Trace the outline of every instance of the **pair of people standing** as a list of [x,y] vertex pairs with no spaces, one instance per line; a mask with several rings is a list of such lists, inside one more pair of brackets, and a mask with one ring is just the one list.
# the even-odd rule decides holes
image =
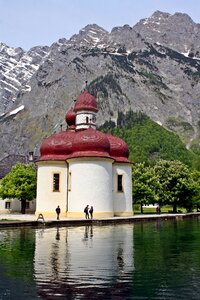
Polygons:
[[94,210],[92,205],[89,209],[89,205],[87,205],[84,210],[86,220],[87,218],[88,220],[90,215],[91,219],[93,218],[93,212]]

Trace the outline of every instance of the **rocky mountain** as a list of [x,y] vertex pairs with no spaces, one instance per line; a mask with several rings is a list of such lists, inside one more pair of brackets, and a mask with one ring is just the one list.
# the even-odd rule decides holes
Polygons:
[[157,11],[151,17],[142,20],[132,27],[128,25],[113,28],[110,33],[95,24],[86,26],[68,40],[63,38],[49,47],[35,47],[26,52],[20,48],[14,49],[0,43],[0,66],[1,70],[0,81],[0,131],[1,137],[0,160],[12,154],[25,155],[30,151],[38,152],[39,146],[43,138],[65,127],[64,121],[65,113],[71,106],[76,98],[85,87],[85,81],[87,81],[89,91],[97,96],[98,103],[100,110],[98,121],[99,125],[108,119],[116,122],[119,111],[125,112],[129,110],[144,112],[160,125],[178,133],[187,146],[190,147],[194,144],[199,147],[200,117],[200,24],[195,24],[188,15],[179,13],[172,15]]
[[26,52],[21,48],[12,48],[0,42],[0,71],[1,69],[0,78],[0,113],[1,115],[7,110],[12,107],[12,105],[18,97],[22,94],[30,91],[30,85],[27,83],[32,76],[38,69],[40,65],[42,60],[48,53],[48,47],[35,47]]
[[200,58],[199,48],[200,46],[200,24],[195,24],[192,20],[187,14],[177,13],[173,15],[166,13],[156,11],[151,17],[144,19],[139,22],[134,26],[135,30],[143,36],[150,42],[156,42],[166,46],[182,53],[187,56]]

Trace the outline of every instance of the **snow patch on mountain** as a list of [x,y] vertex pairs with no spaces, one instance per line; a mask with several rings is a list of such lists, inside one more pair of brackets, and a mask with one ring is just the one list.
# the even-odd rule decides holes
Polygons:
[[21,106],[10,112],[9,111],[9,115],[13,115],[18,113],[20,111],[24,109],[24,105],[21,105]]
[[19,93],[25,93],[30,91],[31,87],[29,84],[30,79],[35,73],[38,69],[42,62],[49,52],[49,47],[35,47],[26,52],[21,48],[16,48],[10,47],[3,43],[0,43],[0,71],[1,69],[0,78],[0,113],[3,113],[7,111],[15,101]]

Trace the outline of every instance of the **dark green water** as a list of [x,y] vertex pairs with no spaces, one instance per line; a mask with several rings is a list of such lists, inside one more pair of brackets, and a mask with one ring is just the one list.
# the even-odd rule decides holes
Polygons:
[[0,299],[113,299],[200,299],[200,219],[170,222],[169,221],[120,225],[52,228],[33,229],[29,228],[4,229],[0,231]]

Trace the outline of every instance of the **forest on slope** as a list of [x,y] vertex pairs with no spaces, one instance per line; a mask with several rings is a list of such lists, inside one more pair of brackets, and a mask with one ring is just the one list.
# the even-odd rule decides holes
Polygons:
[[178,160],[183,163],[187,165],[188,167],[200,170],[200,158],[198,154],[190,150],[186,149],[186,147],[183,143],[178,135],[166,129],[150,119],[148,116],[140,112],[136,113],[131,110],[125,114],[119,112],[117,121],[117,125],[112,121],[106,121],[99,129],[105,132],[108,132],[124,139],[128,145],[129,149],[129,159],[135,163],[144,163],[147,165],[154,165],[159,159],[168,160]]

